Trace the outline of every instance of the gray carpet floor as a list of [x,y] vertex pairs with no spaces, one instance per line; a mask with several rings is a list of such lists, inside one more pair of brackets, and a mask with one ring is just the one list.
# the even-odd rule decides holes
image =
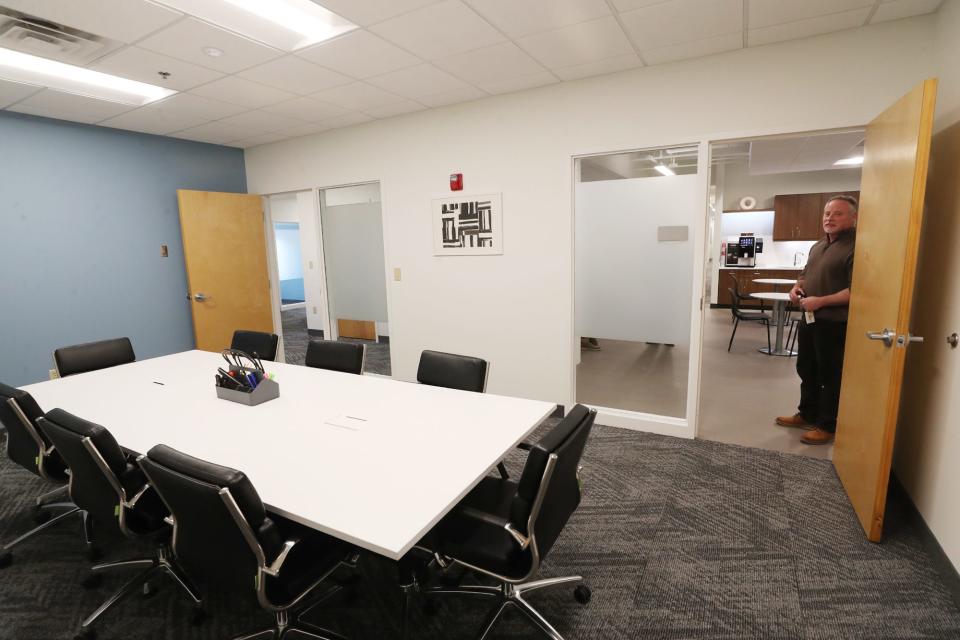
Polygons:
[[[311,337],[308,333],[306,312],[304,308],[285,310],[281,311],[283,332],[285,359],[286,363],[291,364],[304,365],[306,350]],[[339,341],[366,344],[366,350],[365,371],[387,376],[391,375],[391,369],[389,343],[380,343],[372,341],[347,338],[340,338]]]
[[[544,576],[582,574],[594,591],[589,605],[576,604],[568,587],[538,591],[529,598],[567,639],[725,640],[754,639],[960,639],[960,616],[926,549],[919,525],[910,518],[902,497],[892,496],[884,544],[867,543],[829,461],[704,441],[691,441],[598,426],[592,435],[583,460],[583,501],[541,569]],[[124,580],[124,575],[111,576],[99,590],[84,590],[79,583],[86,570],[78,524],[71,521],[16,549],[14,564],[0,573],[0,638],[14,640],[69,638],[81,620]],[[210,600],[211,619],[197,629],[186,622],[189,606],[175,589],[162,582],[155,596],[125,601],[105,619],[98,637],[131,640],[225,640],[268,620],[255,606],[214,594]],[[349,602],[335,597],[308,617],[353,639],[396,638],[398,598],[389,562],[365,555],[356,598]],[[472,639],[486,612],[484,601],[451,598],[434,616],[416,609],[411,638]],[[0,540],[7,540],[32,524],[27,508],[43,486],[33,475],[0,459]],[[494,638],[540,638],[517,614],[509,614]],[[109,558],[130,557],[138,547],[126,541],[110,548]],[[522,456],[513,453],[506,463],[513,474],[522,466]]]

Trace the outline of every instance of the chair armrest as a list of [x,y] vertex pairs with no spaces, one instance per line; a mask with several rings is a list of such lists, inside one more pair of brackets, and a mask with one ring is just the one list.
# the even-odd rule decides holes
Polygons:
[[297,540],[287,540],[284,544],[282,549],[274,560],[269,566],[264,568],[263,572],[270,576],[275,578],[278,577],[283,564],[290,552],[299,541]]
[[505,529],[521,547],[524,551],[530,545],[530,538],[526,536],[516,529],[510,521],[502,517],[470,507],[465,507],[456,511],[458,515],[498,528]]

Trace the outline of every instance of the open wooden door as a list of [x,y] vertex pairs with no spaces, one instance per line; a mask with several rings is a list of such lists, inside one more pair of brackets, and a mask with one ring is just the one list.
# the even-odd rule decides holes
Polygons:
[[927,79],[873,120],[867,127],[851,299],[834,458],[835,467],[868,538],[877,543],[881,537],[907,348],[911,345],[910,321],[933,123],[937,81]]
[[219,351],[230,346],[233,332],[238,329],[274,332],[262,199],[260,195],[177,190],[185,261],[197,350]]

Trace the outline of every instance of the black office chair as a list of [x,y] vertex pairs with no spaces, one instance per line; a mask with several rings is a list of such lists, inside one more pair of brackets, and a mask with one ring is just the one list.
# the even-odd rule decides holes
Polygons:
[[255,331],[241,330],[236,330],[233,335],[230,348],[242,351],[248,354],[253,355],[264,361],[275,361],[278,349],[279,337],[275,334]]
[[[583,581],[581,576],[562,577],[531,581],[579,504],[581,496],[579,473],[581,457],[597,412],[577,404],[564,419],[531,447],[519,482],[491,477],[485,478],[428,536],[428,544],[433,547],[442,566],[447,567],[454,563],[495,579],[497,586],[477,585],[443,586],[427,590],[428,597],[440,595],[474,595],[497,598],[498,602],[486,620],[479,639],[485,639],[508,607],[516,607],[537,627],[551,638],[562,640],[561,635],[523,598],[526,593],[540,588]],[[573,592],[580,603],[589,602],[591,591],[582,583]]]
[[171,557],[168,544],[172,529],[164,520],[168,513],[157,493],[150,486],[140,468],[128,458],[110,432],[100,425],[84,420],[60,409],[54,409],[38,420],[41,430],[49,437],[70,468],[69,494],[74,503],[91,515],[87,522],[95,521],[101,531],[118,533],[130,538],[150,538],[156,545],[156,556],[102,564],[91,567],[91,573],[84,581],[84,586],[91,587],[99,584],[102,572],[110,569],[143,568],[142,572],[131,579],[83,621],[75,640],[87,640],[95,637],[93,624],[124,597],[142,586],[147,587],[149,580],[159,573],[165,573],[189,596],[196,606],[200,607],[200,597]]
[[738,301],[743,308],[743,303],[747,301],[754,302],[759,302],[759,311],[767,311],[764,299],[751,298],[743,294],[740,288],[740,282],[734,273],[727,271],[732,286],[727,290],[731,292],[731,300]]
[[728,352],[731,350],[735,335],[740,322],[759,322],[765,325],[767,335],[768,351],[771,350],[770,327],[772,320],[771,314],[765,311],[742,309],[740,306],[740,300],[731,287],[730,291],[732,303],[731,310],[734,324],[728,346]]
[[57,371],[60,377],[65,377],[134,362],[136,358],[129,338],[124,337],[113,339],[93,342],[58,348],[54,352],[54,359]]
[[[73,515],[85,516],[74,503],[54,499],[67,497],[67,466],[52,444],[38,428],[36,420],[44,414],[30,393],[0,383],[0,422],[7,430],[7,456],[17,464],[58,487],[36,498],[34,509],[38,526],[0,547],[0,567],[8,566],[13,562],[12,548]],[[66,509],[51,519],[51,511],[56,509]]]
[[323,340],[310,340],[307,347],[305,358],[305,365],[310,367],[355,374],[363,374],[366,350],[363,343],[352,343]]
[[[417,381],[422,384],[434,386],[481,393],[485,391],[487,381],[488,365],[486,360],[474,357],[429,350],[425,350],[421,353],[417,374]],[[503,478],[508,478],[508,473],[502,461],[497,466],[499,472]]]
[[187,570],[206,585],[237,593],[256,594],[259,606],[275,614],[275,623],[270,627],[238,638],[284,638],[295,633],[297,637],[327,639],[341,636],[303,621],[289,612],[302,603],[342,565],[355,566],[355,550],[347,543],[273,515],[268,516],[257,492],[244,473],[189,456],[164,445],[157,445],[137,461],[171,511],[174,528],[174,555]]

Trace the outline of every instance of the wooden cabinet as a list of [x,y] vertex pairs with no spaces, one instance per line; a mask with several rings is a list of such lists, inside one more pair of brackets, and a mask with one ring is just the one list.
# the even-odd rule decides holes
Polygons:
[[[822,225],[822,216],[823,208],[830,197],[838,194],[834,192],[826,193],[794,194],[775,195],[774,206],[775,212],[773,234],[773,241],[810,240],[818,240],[823,236]],[[859,198],[859,191],[841,192],[841,193]]]
[[[754,282],[755,279],[770,278],[781,278],[794,280],[800,275],[800,270],[755,269],[743,268],[720,268],[719,275],[717,305],[732,306],[732,299],[728,289],[733,287],[731,279],[735,278],[738,282],[741,295],[746,296],[753,292],[774,291],[787,292],[790,288],[786,285],[779,285],[761,284]],[[743,302],[745,307],[760,307],[760,299],[751,299]],[[768,302],[765,306],[770,306]]]

